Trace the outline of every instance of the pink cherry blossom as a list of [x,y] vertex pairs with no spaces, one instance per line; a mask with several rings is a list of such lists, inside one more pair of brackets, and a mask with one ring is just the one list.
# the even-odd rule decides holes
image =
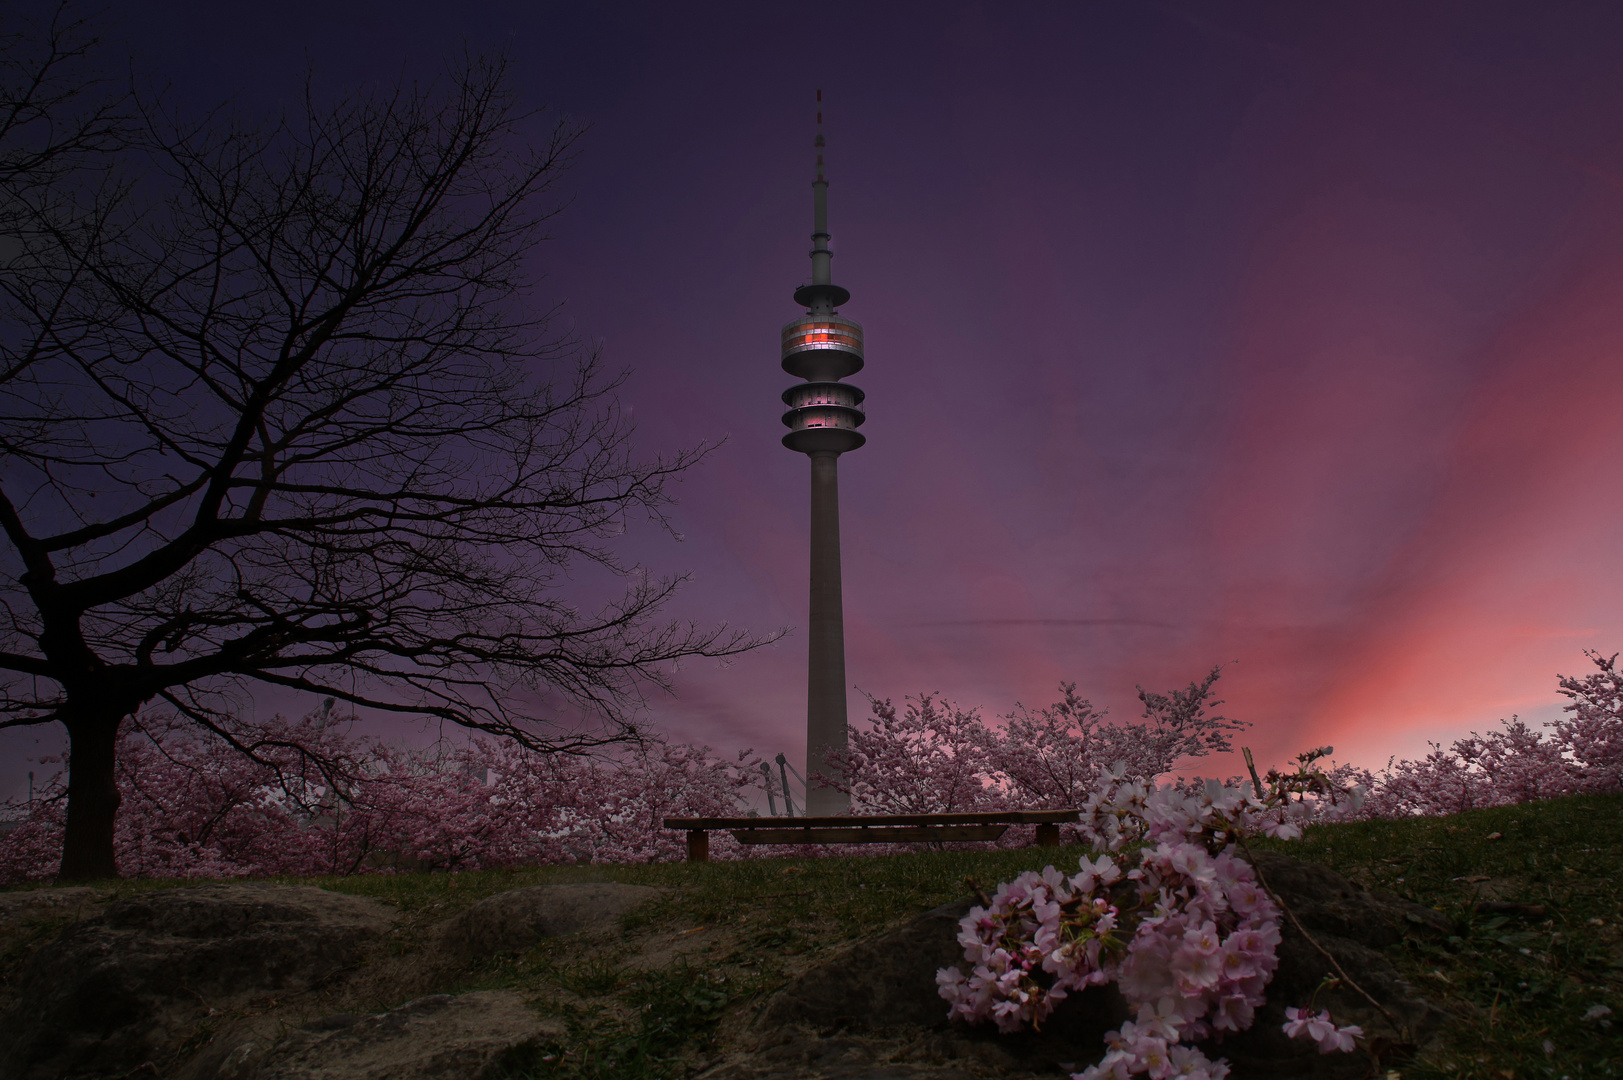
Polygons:
[[1237,947],[1234,943],[1239,934],[1233,934],[1224,942],[1219,961],[1222,978],[1233,983],[1239,983],[1262,973],[1256,957]]
[[1215,953],[1202,953],[1186,947],[1177,950],[1172,957],[1170,967],[1178,990],[1186,995],[1208,989],[1216,985],[1222,973],[1223,965],[1221,956]]
[[[1249,782],[1156,785],[1126,780],[1122,770],[1104,770],[1100,788],[1085,801],[1080,828],[1099,850],[1131,837],[1149,841],[1125,876],[1114,857],[1081,858],[1078,873],[1067,880],[1050,866],[1000,886],[989,910],[975,909],[961,922],[967,957],[980,955],[994,941],[1009,946],[1006,958],[965,980],[954,971],[938,981],[953,1018],[994,1021],[1002,1031],[1015,1031],[1051,1011],[1054,992],[1112,978],[1139,1016],[1108,1037],[1106,1054],[1099,1064],[1077,1075],[1083,1080],[1123,1077],[1227,1076],[1226,1062],[1209,1062],[1191,1045],[1218,1031],[1242,1031],[1252,1024],[1278,957],[1280,911],[1233,846],[1236,835],[1298,827],[1323,809],[1348,806],[1344,792],[1315,763],[1329,752],[1328,747],[1302,754],[1294,773],[1269,772],[1264,792]],[[1296,1025],[1310,1032],[1325,1052],[1351,1045],[1360,1032],[1309,1018]],[[1049,991],[1027,975],[1038,965],[1056,976]]]
[[[662,825],[665,815],[721,816],[742,812],[742,795],[755,780],[744,764],[718,760],[705,748],[671,744],[655,737],[599,757],[540,756],[513,744],[482,739],[416,748],[350,735],[348,718],[324,712],[293,721],[276,718],[226,732],[255,756],[246,756],[223,739],[162,716],[144,716],[120,733],[118,780],[122,801],[114,842],[121,873],[138,876],[201,877],[338,874],[407,868],[451,870],[557,862],[631,862],[684,857],[683,838]],[[22,825],[0,840],[0,884],[51,877],[59,857],[64,797],[59,776],[25,810]],[[718,837],[711,851],[718,857],[737,856],[731,837]]]
[[1240,1031],[1250,1029],[1254,1019],[1254,1005],[1255,995],[1241,993],[1221,995],[1213,1013],[1212,1026],[1217,1030]]
[[1224,890],[1225,899],[1233,909],[1241,914],[1248,914],[1270,903],[1265,892],[1254,882],[1242,882]]
[[1140,933],[1135,935],[1127,957],[1121,964],[1118,981],[1122,991],[1129,1001],[1152,1001],[1171,991],[1175,985],[1172,967],[1173,949],[1170,943],[1161,935]]
[[1294,1038],[1306,1038],[1316,1041],[1321,1054],[1336,1052],[1352,1052],[1355,1048],[1355,1039],[1364,1035],[1361,1027],[1354,1025],[1339,1027],[1335,1025],[1328,1011],[1314,1013],[1300,1008],[1291,1007],[1286,1010],[1287,1020],[1283,1027],[1287,1036]]
[[1172,1076],[1187,1078],[1191,1080],[1225,1080],[1230,1071],[1226,1062],[1211,1062],[1196,1048],[1180,1045],[1170,1047],[1169,1055],[1173,1069]]
[[1108,855],[1102,854],[1092,862],[1085,856],[1081,857],[1079,865],[1081,872],[1076,879],[1076,889],[1081,892],[1091,892],[1098,886],[1108,886],[1121,879],[1122,873],[1120,869]]
[[[633,861],[682,858],[682,837],[661,827],[665,814],[728,815],[740,812],[759,775],[707,751],[650,738],[642,745],[587,758],[544,757],[486,739],[416,749],[348,735],[345,717],[323,713],[292,722],[277,718],[240,724],[223,733],[238,745],[160,715],[144,715],[122,733],[118,779],[123,801],[115,842],[122,873],[199,877],[284,873],[352,873],[412,867],[441,870],[558,861]],[[1204,714],[1215,676],[1167,697],[1140,691],[1145,720],[1110,724],[1067,684],[1061,702],[1033,714],[1017,707],[1001,727],[928,695],[911,701],[904,715],[876,700],[869,730],[852,729],[850,772],[857,809],[878,812],[1073,805],[1083,808],[1076,830],[1104,853],[1141,840],[1164,844],[1193,840],[1217,853],[1238,830],[1292,836],[1314,821],[1452,811],[1623,787],[1623,679],[1612,658],[1592,654],[1598,673],[1559,681],[1570,715],[1540,732],[1515,719],[1375,774],[1346,764],[1320,769],[1327,747],[1301,755],[1296,773],[1269,772],[1264,792],[1247,783],[1195,780],[1157,786],[1156,779],[1177,763],[1226,746],[1234,722]],[[65,798],[60,776],[45,779],[34,801],[0,803],[0,817],[13,827],[0,838],[0,884],[48,878],[56,871]],[[1216,867],[1226,902],[1243,910],[1257,896],[1231,890],[1220,855]],[[747,854],[723,834],[712,837],[712,858]],[[1000,844],[1026,844],[1030,833],[1011,828]]]
[[[997,725],[983,722],[977,710],[965,710],[930,693],[907,698],[901,714],[890,700],[871,699],[867,727],[850,726],[847,749],[830,757],[838,775],[813,777],[850,793],[855,813],[921,813],[1003,808],[1017,809],[1070,808],[1085,804],[1106,777],[1114,785],[1133,779],[1152,781],[1187,760],[1230,749],[1229,734],[1245,724],[1207,714],[1208,698],[1221,670],[1215,668],[1203,682],[1165,696],[1139,689],[1144,719],[1130,723],[1112,723],[1075,693],[1075,684],[1061,684],[1062,701],[1034,713],[1019,705]],[[1030,833],[1011,829],[1001,844],[1024,844]]]

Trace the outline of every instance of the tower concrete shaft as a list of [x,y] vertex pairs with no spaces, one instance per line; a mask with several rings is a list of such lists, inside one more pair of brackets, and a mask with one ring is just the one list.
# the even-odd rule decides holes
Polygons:
[[[840,775],[836,766],[826,760],[826,750],[847,750],[847,712],[838,490],[838,452],[823,450],[809,454],[811,478],[810,533],[810,577],[808,649],[807,777]],[[807,815],[839,814],[849,808],[849,796],[833,788],[812,783],[807,790]]]
[[807,814],[832,815],[849,809],[849,795],[815,781],[816,775],[839,776],[839,770],[826,759],[830,751],[843,752],[848,746],[837,466],[839,454],[860,448],[867,440],[856,428],[864,422],[863,391],[841,380],[861,370],[865,363],[862,326],[835,311],[851,297],[848,291],[832,283],[827,210],[827,181],[824,175],[821,95],[818,90],[813,244],[811,282],[795,290],[795,302],[807,308],[806,314],[785,326],[782,333],[782,368],[803,381],[784,392],[783,423],[791,430],[781,440],[789,449],[809,455],[811,470],[810,586],[808,629],[807,759]]

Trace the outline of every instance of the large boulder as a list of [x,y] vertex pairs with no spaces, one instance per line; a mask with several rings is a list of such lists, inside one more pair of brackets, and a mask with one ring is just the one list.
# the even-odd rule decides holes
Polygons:
[[[974,1080],[1006,1073],[1006,1069],[988,1068],[975,1060],[944,1060],[926,1044],[844,1032],[817,1036],[785,1032],[768,1039],[747,1056],[736,1057],[699,1073],[696,1080]],[[1020,1080],[1034,1079],[1041,1074],[1028,1071],[1019,1073]]]
[[33,950],[53,939],[68,925],[77,920],[100,914],[116,897],[98,888],[76,887],[31,889],[0,893],[0,962],[7,971],[0,979],[0,1014],[4,1014],[18,999],[15,971]]
[[1452,932],[1449,920],[1439,912],[1390,895],[1367,891],[1326,867],[1273,853],[1259,853],[1254,860],[1260,875],[1296,917],[1284,919],[1278,967],[1268,988],[1266,1005],[1258,1009],[1252,1028],[1205,1047],[1208,1056],[1226,1056],[1236,1076],[1269,1080],[1355,1080],[1368,1074],[1368,1056],[1362,1053],[1321,1055],[1311,1041],[1287,1038],[1282,1031],[1287,1006],[1306,1006],[1336,969],[1324,954],[1328,952],[1351,981],[1381,1004],[1377,1009],[1356,989],[1344,984],[1316,994],[1319,1007],[1329,1008],[1339,1024],[1356,1023],[1370,1036],[1388,1045],[1422,1043],[1439,1030],[1447,1015],[1401,978],[1383,952],[1408,937],[1441,938]]
[[[1095,987],[1064,1000],[1040,1031],[1000,1036],[987,1032],[955,1031],[947,1018],[947,1005],[937,993],[936,973],[940,968],[963,964],[963,950],[956,940],[960,922],[976,901],[968,898],[931,910],[903,927],[860,944],[801,976],[772,1000],[755,1022],[757,1031],[770,1032],[791,1028],[819,1034],[888,1032],[914,1044],[929,1055],[951,1059],[963,1057],[1004,1066],[1011,1071],[1057,1070],[1061,1064],[1098,1058],[1104,1034],[1129,1017],[1125,1003],[1112,989]],[[841,1069],[852,1070],[873,1050],[870,1043],[859,1039],[848,1043]],[[770,1039],[772,1060],[789,1062],[801,1055],[793,1040]],[[819,1060],[828,1061],[828,1046],[818,1049]],[[918,1031],[929,1033],[920,1043]]]
[[[902,928],[860,944],[802,975],[777,995],[756,1018],[754,1046],[704,1074],[707,1080],[872,1080],[888,1077],[939,1080],[961,1075],[1026,1076],[1074,1071],[1101,1058],[1104,1035],[1131,1014],[1114,986],[1092,988],[1063,1002],[1039,1032],[1000,1036],[990,1024],[974,1028],[947,1021],[947,1005],[937,996],[936,970],[963,963],[957,924],[975,902],[967,898],[926,913]],[[1396,1043],[1420,1041],[1437,1028],[1444,1015],[1401,979],[1381,951],[1409,936],[1449,933],[1449,922],[1436,911],[1362,889],[1327,868],[1272,854],[1257,856],[1259,870],[1296,916],[1306,934],[1287,918],[1282,929],[1279,966],[1252,1029],[1203,1047],[1210,1057],[1228,1057],[1236,1076],[1253,1080],[1351,1080],[1368,1072],[1367,1055],[1320,1055],[1310,1042],[1286,1039],[1281,1029],[1287,1005],[1305,1005],[1333,968],[1323,953],[1330,953],[1348,976],[1382,1004],[1384,1014],[1346,985],[1317,997],[1342,1023],[1357,1022],[1371,1035]]]
[[0,1020],[0,1075],[10,1080],[61,1080],[126,1075],[150,1062],[162,1073],[208,1018],[307,990],[355,965],[366,946],[390,929],[395,911],[379,903],[314,888],[240,883],[152,891],[112,903],[101,915],[71,924],[56,941],[35,951],[22,972],[17,1003]]
[[542,1019],[512,991],[483,991],[454,996],[441,994],[424,997],[383,1013],[365,1016],[336,1015],[282,1035],[246,1031],[232,1039],[220,1039],[185,1071],[199,1080],[477,1080],[503,1057],[563,1036],[564,1024]]
[[448,922],[441,934],[442,944],[456,954],[471,959],[509,951],[522,951],[542,938],[611,927],[626,911],[660,894],[660,888],[612,882],[595,882],[536,886],[506,891],[480,900]]

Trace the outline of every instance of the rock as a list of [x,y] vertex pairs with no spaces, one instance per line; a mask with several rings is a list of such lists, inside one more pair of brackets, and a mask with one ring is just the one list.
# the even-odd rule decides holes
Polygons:
[[1417,932],[1447,935],[1452,932],[1449,920],[1439,912],[1387,894],[1367,891],[1327,867],[1271,852],[1257,853],[1254,863],[1263,878],[1288,904],[1310,932],[1326,932],[1371,948],[1384,948],[1398,943],[1407,935]]
[[[755,1022],[755,1046],[702,1074],[707,1080],[779,1080],[912,1078],[934,1080],[964,1075],[1025,1076],[1078,1070],[1103,1056],[1103,1034],[1130,1017],[1127,1005],[1113,986],[1092,988],[1063,1002],[1040,1031],[1000,1036],[991,1025],[949,1024],[934,981],[937,969],[962,963],[957,923],[975,902],[968,898],[933,910],[899,929],[856,946],[799,977],[770,1002]],[[1342,1023],[1360,1023],[1366,1032],[1397,1042],[1419,1041],[1436,1029],[1444,1014],[1401,980],[1380,950],[1397,944],[1407,935],[1447,934],[1450,924],[1440,913],[1386,895],[1368,893],[1327,868],[1272,854],[1261,854],[1258,868],[1316,941],[1408,1030],[1398,1031],[1357,993],[1345,987],[1318,996]],[[1312,1043],[1285,1038],[1281,1029],[1286,1005],[1306,1005],[1331,967],[1323,954],[1286,919],[1278,968],[1252,1029],[1203,1046],[1209,1057],[1227,1056],[1237,1076],[1252,1080],[1333,1080],[1365,1076],[1369,1065],[1366,1054],[1320,1056]]]
[[724,1063],[699,1073],[697,1080],[868,1080],[972,1080],[985,1074],[970,1063],[957,1064],[939,1061],[895,1060],[897,1049],[881,1040],[845,1034],[817,1038],[788,1036],[767,1043],[746,1059]]
[[458,995],[432,995],[383,1013],[364,1017],[341,1015],[329,1017],[291,1032],[271,1046],[252,1038],[215,1049],[213,1069],[193,1074],[215,1080],[476,1080],[503,1056],[565,1034],[562,1022],[544,1020],[526,1006],[520,994],[509,991],[485,991]]
[[[1368,892],[1326,867],[1273,853],[1259,853],[1255,861],[1260,874],[1288,906],[1313,940],[1331,954],[1353,981],[1383,1005],[1385,1014],[1371,1006],[1361,994],[1346,985],[1317,995],[1318,1005],[1330,1009],[1339,1024],[1357,1023],[1368,1034],[1395,1043],[1422,1043],[1446,1020],[1446,1014],[1401,979],[1381,950],[1397,945],[1407,936],[1442,936],[1452,932],[1448,919],[1437,911],[1385,894]],[[1287,917],[1283,924],[1278,968],[1268,988],[1268,1003],[1258,1010],[1252,1028],[1205,1046],[1207,1055],[1228,1057],[1235,1074],[1260,1080],[1357,1080],[1368,1073],[1366,1054],[1319,1054],[1311,1041],[1288,1039],[1281,1030],[1287,1005],[1305,1006],[1334,967]],[[1385,1015],[1390,1014],[1401,1026],[1396,1030]]]
[[947,1027],[946,1004],[936,994],[935,971],[962,961],[962,948],[955,940],[961,920],[975,901],[966,899],[933,909],[899,929],[853,947],[836,960],[811,969],[771,1002],[756,1021],[757,1029],[775,1029],[792,1023],[828,1030],[868,1030],[882,1017],[886,1026]]
[[[858,945],[803,975],[772,1000],[754,1024],[758,1032],[794,1027],[806,1032],[815,1043],[827,1032],[881,1032],[915,1043],[908,1056],[923,1055],[941,1060],[968,1058],[990,1065],[997,1071],[1024,1072],[1057,1070],[1062,1062],[1090,1061],[1100,1056],[1104,1034],[1129,1017],[1125,1003],[1111,988],[1092,988],[1061,1003],[1041,1031],[1001,1036],[992,1029],[978,1031],[949,1024],[946,1004],[937,994],[936,973],[940,968],[964,963],[962,948],[956,941],[959,923],[976,901],[967,898],[932,910],[897,930]],[[812,1051],[793,1040],[777,1042],[774,1057],[786,1060]],[[920,1041],[916,1028],[935,1035]]]
[[209,1017],[311,988],[355,963],[365,945],[389,930],[395,912],[376,902],[308,887],[237,883],[152,891],[114,902],[99,916],[71,924],[56,941],[37,950],[24,967],[17,1004],[0,1021],[0,1075],[10,1080],[50,1080],[124,1075],[149,1063],[162,1070]]
[[468,959],[527,948],[541,938],[609,927],[625,912],[662,892],[654,887],[608,882],[535,886],[508,891],[482,899],[449,921],[441,935],[442,945]]
[[49,888],[0,893],[0,929],[6,928],[14,920],[69,917],[76,918],[99,913],[113,898],[113,894],[106,891],[84,886]]
[[[115,897],[111,892],[81,887],[46,888],[0,893],[0,965],[5,969],[0,978],[0,1017],[12,1008],[20,998],[17,976],[32,953],[56,938],[69,923],[99,914]],[[4,1042],[4,1034],[0,1031],[0,1043]]]

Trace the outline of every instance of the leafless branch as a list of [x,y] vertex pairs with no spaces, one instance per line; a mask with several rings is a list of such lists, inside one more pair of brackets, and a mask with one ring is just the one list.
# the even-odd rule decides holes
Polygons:
[[[583,131],[561,120],[533,147],[522,136],[538,119],[517,107],[502,58],[466,59],[435,84],[356,94],[324,106],[307,86],[303,112],[265,127],[220,113],[189,122],[159,99],[137,95],[100,104],[60,72],[89,45],[71,21],[49,32],[32,66],[12,61],[0,110],[0,177],[11,247],[0,295],[0,551],[0,726],[97,716],[98,730],[159,696],[220,738],[234,738],[200,702],[215,686],[244,681],[308,691],[384,712],[430,717],[516,739],[533,748],[577,750],[625,734],[645,688],[669,687],[669,665],[685,657],[726,657],[760,643],[744,634],[668,623],[658,616],[683,579],[654,579],[620,561],[612,542],[633,514],[668,530],[666,482],[701,461],[710,446],[639,459],[614,395],[622,379],[548,328],[549,311],[532,307],[524,263],[562,202],[557,186]],[[558,592],[566,570],[585,565],[626,584],[618,598],[583,612]],[[609,721],[599,734],[564,733],[535,704],[546,693]],[[51,118],[75,108],[73,123],[53,127]]]

